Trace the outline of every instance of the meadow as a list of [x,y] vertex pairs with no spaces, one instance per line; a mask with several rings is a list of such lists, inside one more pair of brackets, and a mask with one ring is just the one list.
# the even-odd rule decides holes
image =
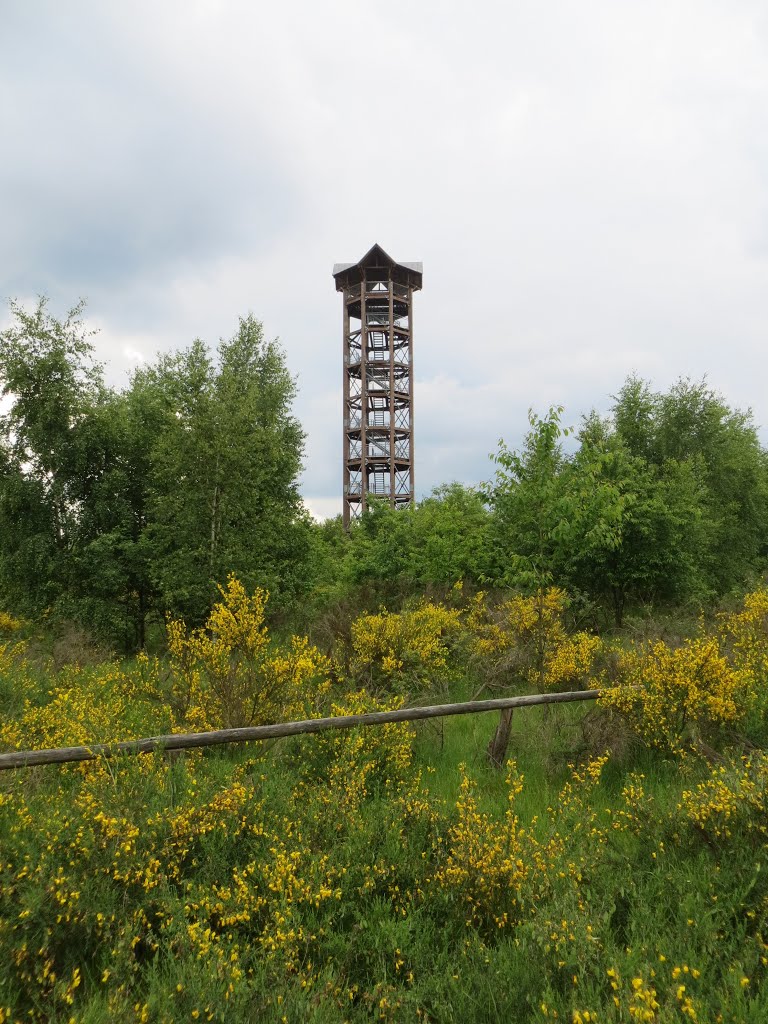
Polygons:
[[363,614],[324,652],[303,637],[273,635],[267,627],[267,594],[246,589],[232,576],[203,628],[188,630],[181,620],[168,622],[167,653],[103,662],[85,656],[59,664],[40,643],[37,626],[0,615],[0,747],[6,751],[385,708],[472,696],[484,680],[498,693],[601,687],[599,702],[515,711],[506,765],[500,772],[484,756],[498,716],[485,714],[412,726],[401,724],[180,754],[157,754],[1,773],[0,792],[0,1021],[377,1021],[756,1022],[768,1019],[768,758],[768,591],[758,590],[692,626],[688,636],[599,636],[572,628],[563,590],[495,598],[454,588],[442,602],[416,601],[401,611]]

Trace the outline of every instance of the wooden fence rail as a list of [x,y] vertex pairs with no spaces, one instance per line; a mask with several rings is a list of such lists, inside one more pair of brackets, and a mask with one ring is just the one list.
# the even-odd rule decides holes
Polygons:
[[69,763],[125,754],[132,755],[162,751],[191,749],[231,743],[263,740],[293,735],[315,733],[331,729],[345,729],[362,726],[376,726],[389,723],[420,720],[548,704],[595,700],[600,694],[599,689],[558,693],[548,693],[496,699],[400,709],[392,711],[378,712],[315,719],[252,727],[228,729],[198,733],[163,735],[134,740],[50,749],[17,751],[0,754],[0,771],[41,765]]

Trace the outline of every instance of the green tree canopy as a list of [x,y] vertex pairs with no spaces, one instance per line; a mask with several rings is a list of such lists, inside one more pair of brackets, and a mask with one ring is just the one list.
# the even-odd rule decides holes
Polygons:
[[12,302],[12,324],[0,337],[0,384],[10,406],[0,421],[0,585],[8,605],[33,615],[48,607],[86,623],[111,642],[127,649],[144,645],[148,617],[170,610],[193,622],[203,620],[216,593],[215,584],[235,571],[246,585],[270,588],[273,608],[292,600],[308,584],[302,566],[307,554],[309,525],[298,494],[304,433],[290,410],[296,389],[278,344],[265,341],[261,324],[251,315],[240,320],[237,332],[212,355],[201,341],[186,351],[162,356],[151,366],[138,371],[123,391],[106,387],[101,366],[95,362],[80,303],[61,321],[51,315],[43,298],[31,312]]
[[592,414],[584,419],[575,450],[565,455],[562,445],[561,409],[553,407],[543,419],[531,414],[530,429],[518,451],[501,444],[494,458],[498,470],[489,490],[498,550],[503,558],[499,581],[523,587],[539,587],[554,581],[611,604],[618,625],[628,601],[678,601],[717,595],[742,584],[765,564],[768,547],[768,463],[749,412],[734,411],[704,383],[679,382],[667,393],[654,393],[647,383],[633,376],[622,386],[608,420]]
[[663,476],[684,471],[694,480],[698,492],[705,535],[700,536],[700,572],[703,585],[713,594],[720,594],[744,582],[764,562],[768,551],[768,456],[760,444],[751,411],[734,410],[704,381],[679,380],[667,393],[653,392],[649,384],[633,376],[629,378],[615,399],[613,410],[616,431],[633,454],[641,456]]
[[155,365],[135,373],[130,396],[153,410],[162,425],[151,448],[147,498],[149,543],[153,553],[152,575],[163,605],[191,621],[199,621],[209,609],[217,581],[234,571],[247,587],[259,585],[271,591],[273,605],[293,599],[303,587],[301,566],[309,550],[309,523],[297,490],[305,435],[290,409],[296,391],[279,345],[264,340],[262,324],[251,315],[241,319],[235,336],[219,344],[215,358],[199,340],[186,351],[160,358]]

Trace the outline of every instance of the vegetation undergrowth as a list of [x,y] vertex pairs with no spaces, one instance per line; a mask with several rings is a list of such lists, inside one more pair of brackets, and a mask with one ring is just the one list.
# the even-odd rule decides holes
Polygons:
[[619,642],[568,629],[567,596],[556,588],[496,602],[473,596],[361,616],[331,659],[303,638],[273,639],[265,624],[266,594],[230,579],[203,628],[168,621],[169,658],[49,668],[29,660],[25,624],[5,614],[0,620],[1,743],[5,749],[90,742],[170,731],[387,708],[441,694],[469,696],[488,672],[505,689],[600,687],[598,703],[516,711],[506,770],[489,768],[484,749],[493,724],[487,715],[298,737],[272,744],[112,759],[0,775],[0,1021],[371,1021],[756,1021],[768,1018],[768,757],[765,753],[768,664],[768,592],[756,591],[676,645],[652,639]]

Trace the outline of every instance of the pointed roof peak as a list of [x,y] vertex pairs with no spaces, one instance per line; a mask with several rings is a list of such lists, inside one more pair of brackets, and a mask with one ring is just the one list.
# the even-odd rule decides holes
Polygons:
[[378,243],[374,243],[370,250],[363,256],[358,265],[363,266],[371,266],[396,265],[396,261],[392,259]]
[[422,285],[423,264],[419,262],[396,262],[378,243],[374,244],[357,263],[340,263],[334,264],[333,275],[336,281],[338,291],[349,284],[354,284],[360,281],[364,269],[370,267],[386,267],[392,269],[393,276],[402,277],[415,289],[420,289]]

